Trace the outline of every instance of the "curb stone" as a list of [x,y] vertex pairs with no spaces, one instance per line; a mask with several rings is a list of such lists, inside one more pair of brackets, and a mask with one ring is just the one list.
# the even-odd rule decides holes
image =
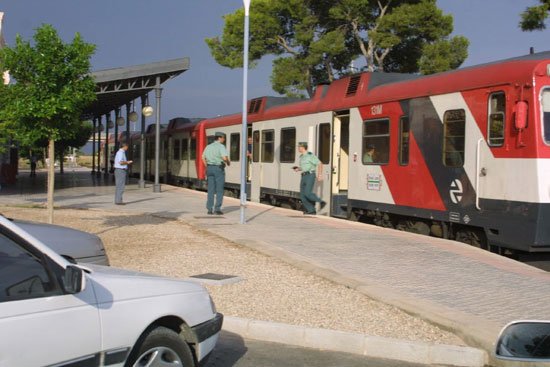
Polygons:
[[488,358],[486,352],[480,349],[468,347],[409,341],[334,330],[307,327],[233,317],[225,317],[223,327],[224,331],[233,332],[245,338],[312,348],[363,355],[368,357],[388,359],[430,365],[448,365],[466,367],[483,367],[487,362]]

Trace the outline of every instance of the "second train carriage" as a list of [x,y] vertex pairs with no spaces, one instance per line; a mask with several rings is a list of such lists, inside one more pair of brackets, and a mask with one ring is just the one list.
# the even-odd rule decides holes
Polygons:
[[[299,208],[299,175],[291,169],[298,161],[296,145],[298,141],[307,141],[311,151],[318,155],[324,166],[323,180],[316,185],[317,193],[330,203],[321,214],[371,221],[378,225],[454,239],[494,250],[537,252],[550,250],[550,133],[550,52],[526,56],[430,76],[372,73],[357,74],[334,82],[329,86],[320,86],[312,99],[297,101],[280,100],[268,106],[269,97],[249,101],[249,130],[253,139],[250,167],[250,199]],[[197,181],[205,180],[199,158],[214,131],[226,132],[229,153],[237,163],[227,168],[227,189],[235,193],[240,177],[240,114],[198,121],[192,129],[203,141],[196,150]],[[171,150],[176,151],[178,147],[172,143]]]

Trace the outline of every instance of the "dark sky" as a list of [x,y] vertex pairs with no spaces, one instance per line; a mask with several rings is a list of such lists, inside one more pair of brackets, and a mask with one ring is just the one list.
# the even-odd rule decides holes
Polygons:
[[[223,26],[223,16],[243,6],[241,0],[51,0],[1,0],[0,11],[4,12],[4,37],[9,45],[13,45],[16,34],[21,34],[24,39],[31,39],[36,27],[44,23],[52,24],[66,41],[71,40],[75,32],[80,32],[85,41],[96,44],[98,49],[92,59],[92,70],[140,64],[188,56],[191,60],[191,69],[178,77],[164,84],[162,115],[163,122],[176,116],[193,117],[209,117],[241,111],[242,103],[242,69],[232,70],[219,66],[212,58],[203,39],[221,34]],[[470,41],[469,56],[463,66],[468,66],[526,54],[531,46],[537,51],[550,50],[550,31],[536,32],[523,32],[518,28],[519,14],[528,6],[538,4],[538,0],[438,0],[439,7],[454,16],[455,26],[454,34],[466,36]],[[261,61],[256,69],[249,71],[249,98],[275,94],[270,87],[271,59]]]

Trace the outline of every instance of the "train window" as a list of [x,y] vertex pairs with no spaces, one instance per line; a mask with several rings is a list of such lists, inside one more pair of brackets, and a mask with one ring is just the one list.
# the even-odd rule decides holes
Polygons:
[[331,123],[324,123],[319,125],[318,148],[318,157],[322,164],[330,164],[330,151],[332,142],[331,135]]
[[192,138],[190,142],[190,160],[195,160],[196,158],[196,138]]
[[188,153],[189,155],[188,139],[184,138],[186,139],[182,139],[181,144],[182,156],[182,160],[188,160],[189,158]]
[[281,130],[280,163],[290,163],[295,162],[296,136],[296,128],[285,128]]
[[211,135],[207,137],[207,145],[208,145],[215,141],[216,139],[214,135]]
[[465,130],[465,112],[462,108],[457,110],[449,110],[444,113],[444,127],[443,150],[443,162],[446,167],[462,167],[464,163]]
[[409,120],[408,116],[403,116],[400,120],[400,127],[399,150],[399,165],[408,165],[409,161],[409,152],[410,130]]
[[364,123],[362,163],[365,164],[387,164],[389,161],[389,151],[390,135],[389,131],[390,123],[389,119],[379,119],[375,120],[368,120]]
[[542,106],[542,114],[541,119],[543,123],[543,137],[546,144],[550,145],[550,89],[547,88],[542,91],[541,102]]
[[253,162],[259,162],[259,156],[260,138],[260,132],[258,131],[254,131],[253,134]]
[[180,160],[180,141],[179,139],[175,139],[174,141],[173,139],[173,160]]
[[504,92],[492,93],[489,98],[488,115],[488,130],[487,134],[488,140],[488,144],[491,146],[502,146],[504,143],[505,112],[505,96]]
[[240,154],[240,134],[238,133],[232,133],[230,136],[230,153],[229,151],[231,161],[239,161]]
[[262,150],[261,158],[262,162],[267,162],[269,163],[274,161],[274,130],[262,130],[262,140],[261,144]]

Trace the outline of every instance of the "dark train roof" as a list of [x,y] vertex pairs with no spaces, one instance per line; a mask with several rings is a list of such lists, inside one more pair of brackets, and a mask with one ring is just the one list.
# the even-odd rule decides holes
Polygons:
[[177,117],[170,120],[169,121],[169,125],[168,123],[167,129],[171,130],[175,129],[184,128],[195,125],[199,122],[205,119],[203,118],[191,118],[181,117]]
[[[154,123],[149,125],[148,125],[146,129],[146,134],[153,134],[155,133],[155,129],[156,125]],[[160,130],[161,132],[166,130],[167,129],[167,125],[165,124],[160,124]]]

